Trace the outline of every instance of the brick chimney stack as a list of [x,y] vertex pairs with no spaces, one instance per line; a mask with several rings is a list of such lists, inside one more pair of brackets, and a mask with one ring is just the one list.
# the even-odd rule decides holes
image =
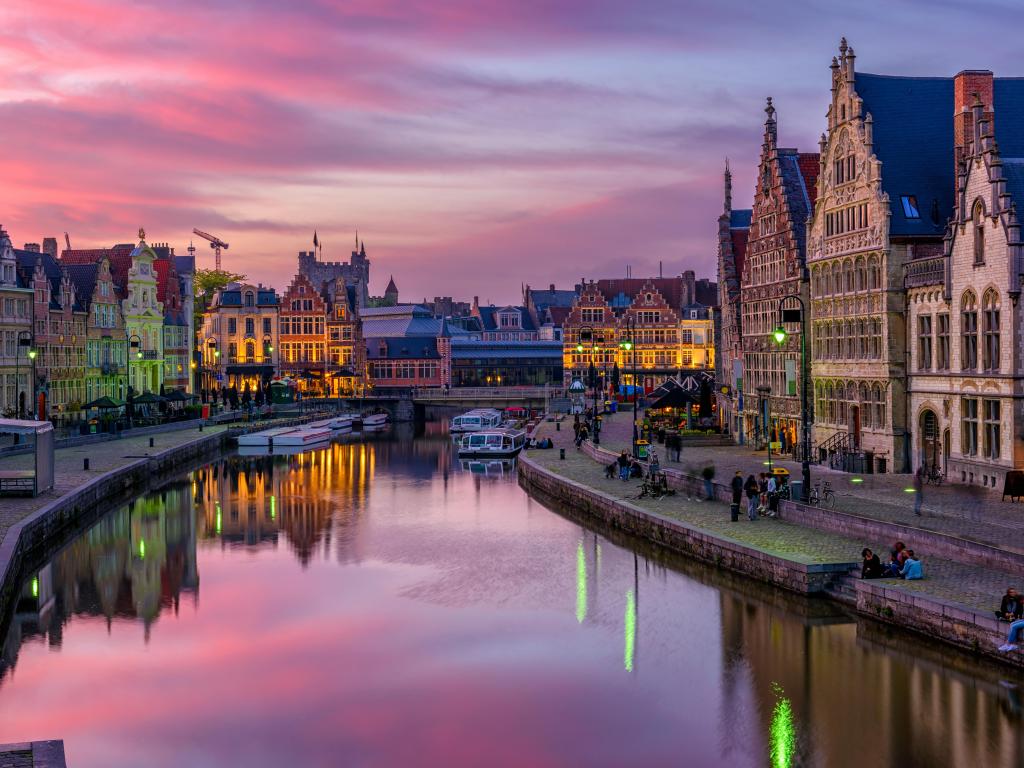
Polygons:
[[58,253],[57,248],[57,239],[54,237],[47,237],[43,239],[42,251],[56,258]]
[[39,253],[41,251],[39,243],[25,243],[23,250],[28,252]]
[[993,130],[993,112],[994,106],[993,83],[993,72],[986,70],[965,70],[957,74],[954,79],[954,139],[955,179],[959,178],[960,168],[964,157],[976,151],[972,147],[974,136],[974,120],[971,108],[976,93],[984,107],[984,119],[989,122],[989,131]]

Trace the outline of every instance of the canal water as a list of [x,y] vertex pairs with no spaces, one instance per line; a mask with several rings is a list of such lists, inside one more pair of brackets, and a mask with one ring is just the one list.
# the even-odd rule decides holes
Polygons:
[[64,738],[71,768],[99,766],[773,766],[1024,766],[1022,691],[998,669],[845,614],[827,602],[806,600],[667,555],[638,541],[596,530],[527,496],[501,464],[460,466],[446,435],[429,427],[425,435],[400,434],[336,444],[295,456],[227,458],[193,472],[160,491],[113,510],[24,581],[15,613],[6,626],[0,662],[0,742]]

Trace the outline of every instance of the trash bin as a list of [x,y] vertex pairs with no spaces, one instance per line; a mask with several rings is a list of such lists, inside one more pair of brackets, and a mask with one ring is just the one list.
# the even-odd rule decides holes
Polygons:
[[737,503],[732,503],[730,507],[730,514],[731,522],[738,522],[740,505]]
[[635,449],[636,459],[645,460],[649,457],[649,450],[650,444],[648,440],[636,440]]
[[610,400],[606,404],[610,413],[617,413],[618,403],[616,400]]
[[789,482],[790,490],[790,499],[794,501],[801,502],[803,501],[803,481],[794,479]]
[[96,434],[98,431],[98,420],[94,418],[89,420],[89,434]]

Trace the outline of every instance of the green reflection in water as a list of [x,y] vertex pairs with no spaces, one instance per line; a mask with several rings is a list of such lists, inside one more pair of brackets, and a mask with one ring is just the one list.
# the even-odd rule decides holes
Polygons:
[[270,515],[272,520],[276,519],[276,496],[271,494],[270,501]]
[[782,686],[773,683],[773,690],[776,695],[777,699],[773,712],[770,733],[770,758],[772,768],[790,768],[794,760],[796,749],[796,731],[791,703],[789,699],[784,697]]
[[144,539],[140,539],[139,544],[139,555],[140,559],[145,559],[145,552],[146,548]]
[[626,602],[624,626],[625,627],[624,636],[625,641],[624,646],[624,665],[627,672],[633,671],[634,665],[636,622],[636,610],[635,597],[633,591],[629,590],[626,594]]
[[587,594],[586,557],[582,542],[579,542],[577,550],[577,588],[576,617],[578,622],[582,623],[586,617],[587,607]]
[[39,581],[38,577],[34,577],[32,581],[31,587],[32,597],[37,599],[39,595]]
[[216,534],[220,534],[222,530],[222,514],[220,504],[219,502],[215,502],[216,506],[215,529]]

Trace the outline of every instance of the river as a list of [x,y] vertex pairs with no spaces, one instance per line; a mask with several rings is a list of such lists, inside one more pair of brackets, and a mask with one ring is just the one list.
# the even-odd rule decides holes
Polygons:
[[443,430],[431,425],[415,439],[405,430],[359,443],[358,437],[292,457],[226,457],[107,514],[23,582],[16,612],[6,623],[0,666],[0,742],[63,738],[71,768],[102,766],[726,766],[986,766],[1024,766],[1021,690],[994,667],[846,613],[829,602],[801,598],[683,560],[637,541],[589,527],[526,496],[507,467],[461,467]]

